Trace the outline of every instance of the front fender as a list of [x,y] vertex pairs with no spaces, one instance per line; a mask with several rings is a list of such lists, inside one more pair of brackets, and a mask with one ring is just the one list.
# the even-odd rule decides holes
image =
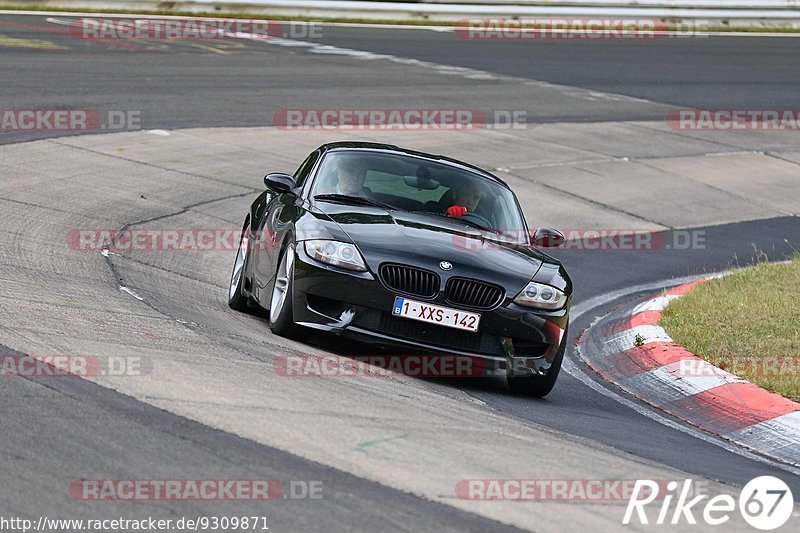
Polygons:
[[299,217],[295,224],[296,234],[296,239],[298,242],[308,240],[319,239],[334,240],[344,242],[353,242],[350,236],[335,222],[327,215],[319,211],[304,210],[303,214]]

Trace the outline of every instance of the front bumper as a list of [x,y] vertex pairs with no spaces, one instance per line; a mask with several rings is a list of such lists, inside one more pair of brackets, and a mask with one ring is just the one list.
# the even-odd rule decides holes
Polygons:
[[[294,321],[303,326],[340,335],[381,347],[410,350],[421,353],[466,356],[479,359],[487,374],[542,375],[547,373],[561,345],[568,320],[570,301],[563,309],[556,311],[535,310],[512,303],[513,295],[507,295],[498,307],[488,311],[463,307],[464,311],[481,312],[481,321],[477,334],[391,315],[396,292],[389,290],[372,272],[351,272],[322,264],[306,255],[303,246],[297,246],[296,253],[293,298]],[[443,300],[443,295],[439,294],[431,303],[452,308],[460,308]]]

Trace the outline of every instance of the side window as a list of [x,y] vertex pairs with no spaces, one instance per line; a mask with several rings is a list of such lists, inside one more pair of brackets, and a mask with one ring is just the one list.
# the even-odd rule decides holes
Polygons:
[[305,180],[308,176],[310,172],[319,158],[320,154],[318,150],[309,155],[307,159],[302,163],[293,176],[297,185],[298,186],[302,186]]

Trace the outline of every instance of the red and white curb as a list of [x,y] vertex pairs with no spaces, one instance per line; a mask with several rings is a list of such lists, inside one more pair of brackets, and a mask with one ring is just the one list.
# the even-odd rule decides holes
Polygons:
[[579,350],[582,359],[600,376],[640,399],[697,427],[758,452],[791,464],[800,465],[800,404],[768,391],[705,361],[675,343],[658,324],[662,313],[670,301],[683,295],[705,279],[671,288],[637,303],[626,306],[597,321],[582,335]]

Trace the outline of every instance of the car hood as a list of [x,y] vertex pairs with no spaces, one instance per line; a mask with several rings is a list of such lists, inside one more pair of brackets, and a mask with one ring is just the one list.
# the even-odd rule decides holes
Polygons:
[[[487,233],[441,217],[397,210],[319,202],[317,208],[356,244],[371,270],[376,271],[379,265],[385,262],[408,264],[438,272],[442,277],[459,276],[484,280],[501,285],[511,294],[519,292],[537,272],[547,256],[531,247],[493,241],[484,237]],[[439,266],[444,260],[452,265],[452,270],[445,271]]]

